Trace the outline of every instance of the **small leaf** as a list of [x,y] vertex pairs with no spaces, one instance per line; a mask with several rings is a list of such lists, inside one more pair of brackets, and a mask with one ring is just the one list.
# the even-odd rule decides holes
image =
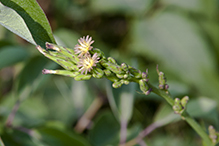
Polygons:
[[[45,47],[45,42],[48,42],[55,43],[54,37],[53,37],[51,29],[48,21],[44,13],[36,1],[37,0],[27,0],[29,1],[23,0],[1,0],[2,4],[14,10],[22,17],[28,28],[33,38],[36,43],[37,44],[43,47]],[[26,33],[26,30],[22,30],[22,32],[17,33],[17,35],[21,36],[21,33]],[[11,30],[12,29],[17,30],[19,27],[12,26]],[[15,19],[11,22],[16,23]],[[11,15],[8,19],[10,20]],[[25,36],[24,39],[26,39]]]
[[17,46],[13,47],[12,46],[9,46],[1,48],[0,53],[0,69],[4,68],[5,67],[9,66],[24,60],[29,56],[27,51],[22,48]]

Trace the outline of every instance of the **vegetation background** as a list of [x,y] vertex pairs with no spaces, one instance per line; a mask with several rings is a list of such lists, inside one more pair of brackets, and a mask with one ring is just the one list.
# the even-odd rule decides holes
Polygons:
[[[42,75],[41,71],[45,68],[50,69],[61,68],[38,52],[35,46],[25,41],[0,25],[0,134],[5,146],[70,146],[74,145],[81,146],[113,146],[119,144],[120,125],[121,115],[128,115],[126,120],[128,124],[127,135],[127,141],[133,139],[144,129],[154,122],[166,119],[168,120],[143,139],[148,146],[198,146],[202,143],[200,138],[191,127],[177,116],[171,116],[173,111],[162,98],[152,94],[148,96],[141,94],[138,86],[134,83],[118,89],[111,89],[111,83],[104,79],[92,79],[88,81],[76,81],[72,78],[54,75]],[[211,124],[219,131],[219,119],[218,115],[219,93],[219,0],[93,0],[38,0],[50,23],[54,35],[58,44],[72,48],[76,45],[79,38],[89,34],[95,41],[93,46],[102,50],[106,55],[114,58],[120,63],[124,62],[143,71],[149,68],[150,83],[158,84],[156,69],[156,65],[159,64],[159,69],[165,73],[171,96],[181,98],[187,94],[190,98],[188,105],[188,111],[201,125],[205,130]],[[92,120],[86,130],[82,128],[76,128],[79,120],[87,110],[91,112],[86,114]],[[102,98],[101,102],[96,102],[97,98]],[[13,114],[12,109],[16,110]]]

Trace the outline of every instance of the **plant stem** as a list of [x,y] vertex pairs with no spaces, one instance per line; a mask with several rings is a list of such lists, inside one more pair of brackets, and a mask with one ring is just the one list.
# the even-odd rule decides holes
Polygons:
[[[199,135],[202,138],[206,145],[210,146],[214,146],[214,145],[211,140],[207,134],[195,120],[186,112],[185,111],[182,115],[182,119],[186,121]],[[162,97],[172,106],[174,105],[174,101],[169,94],[168,94],[164,91],[157,88],[150,84],[149,85],[148,83],[149,87],[153,90],[151,91],[158,95]]]

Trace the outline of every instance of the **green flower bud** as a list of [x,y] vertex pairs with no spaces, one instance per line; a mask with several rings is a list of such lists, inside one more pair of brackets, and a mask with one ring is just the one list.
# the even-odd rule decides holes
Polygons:
[[121,65],[121,69],[125,71],[126,73],[128,70],[128,65],[126,63],[122,63]]
[[124,78],[124,74],[116,74],[117,77],[121,79]]
[[106,60],[101,60],[100,63],[101,65],[107,69],[108,69],[113,72],[117,74],[122,74],[125,72],[121,70],[120,66],[114,64],[109,62],[104,61]]
[[139,85],[142,92],[145,93],[149,90],[149,88],[146,82],[142,79],[140,80],[139,81]]
[[75,54],[73,49],[71,49],[55,45],[56,44],[48,43],[47,41],[46,45],[47,49],[50,49],[58,51],[55,53],[52,52],[54,51],[50,51],[51,55],[54,54],[52,55],[57,54],[57,55],[59,54],[60,56],[64,56],[68,58],[73,62],[74,62],[76,65],[79,60],[76,54]]
[[124,74],[123,78],[126,79],[129,77],[129,74]]
[[104,72],[106,76],[110,76],[111,75],[111,71],[108,69],[104,69]]
[[104,71],[99,68],[93,68],[92,72],[92,76],[95,78],[102,78],[104,74]]
[[164,89],[164,87],[166,83],[166,81],[165,76],[163,72],[159,72],[159,87],[160,89]]
[[112,63],[117,65],[117,63],[115,59],[111,57],[108,57],[107,60]]
[[120,79],[114,74],[109,75],[111,76],[106,76],[106,78],[113,82],[116,82]]
[[115,88],[118,88],[122,86],[123,83],[119,81],[115,82],[111,85]]
[[80,74],[76,76],[73,78],[77,81],[88,80],[93,76],[89,74],[83,75],[85,74]]
[[211,124],[208,128],[209,133],[209,137],[215,145],[216,144],[219,142],[219,134]]
[[78,71],[78,68],[76,64],[75,66],[72,62],[64,60],[58,59],[57,60],[58,65],[59,64],[64,68],[68,70],[71,70]]
[[90,52],[93,56],[96,52],[97,54],[100,59],[105,58],[105,56],[103,52],[99,49],[97,48],[92,48],[94,49],[90,50]]
[[181,100],[181,105],[185,108],[188,102],[189,98],[188,96],[184,96]]
[[123,84],[128,85],[130,82],[128,80],[124,80],[122,79],[121,81]]
[[182,104],[181,106],[181,102],[179,98],[175,98],[174,102],[173,111],[174,109],[175,113],[180,114],[180,113],[183,109]]
[[131,67],[130,65],[129,68],[129,72],[136,78],[141,78],[142,77],[141,72],[141,71]]

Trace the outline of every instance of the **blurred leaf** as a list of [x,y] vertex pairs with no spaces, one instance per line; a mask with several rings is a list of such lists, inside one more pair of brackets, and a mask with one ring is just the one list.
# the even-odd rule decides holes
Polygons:
[[58,40],[59,39],[65,44],[63,45],[64,44],[60,44],[58,45],[62,45],[66,47],[71,48],[73,49],[78,42],[78,40],[80,37],[80,35],[76,32],[66,29],[58,29],[60,30],[56,30],[54,33],[57,38],[58,36]]
[[[130,83],[129,85],[125,86],[125,84],[122,88],[122,91],[119,97],[120,100],[119,106],[119,110],[121,114],[120,120],[125,120],[128,124],[128,122],[131,118],[133,109],[134,99],[136,84],[137,83]],[[118,98],[118,97],[114,97],[117,98]]]
[[[174,13],[168,12],[164,12],[155,17],[148,19],[140,20],[136,20],[133,25],[133,29],[132,33],[133,39],[129,49],[134,48],[132,51],[144,56],[149,57],[154,60],[158,60],[162,63],[162,67],[166,67],[166,70],[170,71],[177,75],[181,80],[188,83],[195,84],[203,94],[207,94],[213,96],[218,95],[218,90],[219,84],[215,78],[218,78],[215,73],[215,59],[211,53],[209,47],[206,42],[198,32],[196,26],[193,22],[181,15]],[[211,85],[212,83],[212,88],[205,88]]]
[[[28,61],[26,65],[20,73],[17,83],[17,91],[20,95],[21,98],[25,98],[25,96],[29,95],[29,94],[34,87],[38,85],[36,83],[38,78],[40,74],[42,77],[42,69],[45,67],[48,60],[44,57],[41,57],[37,56],[32,58]],[[34,82],[35,80],[36,82]]]
[[175,122],[181,119],[181,117],[173,112],[173,111],[170,105],[166,104],[162,104],[156,113],[154,117],[154,122],[159,123],[160,126],[163,126],[173,122]]
[[95,12],[102,12],[111,13],[120,12],[125,13],[123,12],[133,15],[139,15],[144,13],[147,9],[152,1],[150,0],[116,0],[92,0],[91,3],[91,9]]
[[5,146],[1,138],[0,139],[0,146]]
[[110,111],[105,111],[105,112],[98,116],[94,123],[94,127],[89,131],[89,138],[92,145],[96,146],[100,146],[113,145],[118,144],[119,138],[119,132],[120,128],[119,124],[114,117]]
[[75,134],[65,131],[50,127],[43,127],[45,128],[40,128],[36,130],[40,137],[40,140],[47,144],[51,146],[74,146],[90,146],[90,144],[82,137],[76,134]]
[[151,139],[149,139],[146,141],[149,146],[177,146],[175,145],[180,146],[200,146],[200,144],[197,144],[194,139],[190,138],[191,137],[186,137],[186,138],[182,136],[182,134],[178,136],[176,134],[174,135],[169,133],[167,134],[158,134],[154,135]]
[[[204,117],[210,119],[218,118],[217,117],[217,104],[214,100],[204,97],[199,97],[199,98],[192,100],[188,102],[187,110],[190,115],[194,117],[202,117],[202,118]],[[213,113],[216,112],[216,114]]]
[[200,0],[192,0],[194,1],[186,0],[181,1],[183,0],[163,0],[161,1],[165,4],[177,6],[188,10],[196,11],[200,11],[202,7],[202,1]]
[[[24,132],[22,132],[18,130],[13,130],[5,129],[7,130],[3,133],[2,137],[2,141],[3,140],[6,146],[39,146],[39,143],[36,144],[33,140],[31,136],[28,134]],[[25,129],[26,130],[28,129],[22,128],[24,129],[20,128],[23,130]],[[41,146],[43,145],[41,144],[40,144]]]
[[9,46],[7,47],[1,48],[0,51],[0,69],[1,69],[5,67],[9,66],[24,60],[29,56],[28,52],[22,48],[18,46],[13,46],[15,47]]
[[35,41],[33,40],[32,36],[25,23],[21,16],[18,14],[17,13],[17,12],[10,8],[5,6],[0,3],[0,24],[2,25],[14,33],[18,35],[26,40],[31,43],[35,45],[36,45]]
[[[44,13],[38,4],[35,0],[28,0],[30,1],[22,0],[1,0],[2,4],[13,9],[14,10],[22,17],[28,28],[32,36],[36,43],[37,44],[43,47],[45,47],[45,42],[48,42],[55,43],[49,23]],[[14,31],[15,30],[19,28],[19,27],[12,26]],[[26,34],[27,33],[25,29],[24,31],[23,29],[22,34]],[[17,34],[22,37],[22,36],[19,31]],[[28,40],[28,38],[25,37],[23,38]],[[15,23],[17,22],[12,22]]]
[[43,103],[42,99],[39,97],[32,97],[25,100],[23,101],[18,110],[16,114],[16,116],[13,123],[15,124],[13,125],[24,125],[29,127],[33,127],[31,126],[42,124],[45,120],[48,114],[47,107],[45,103]]

